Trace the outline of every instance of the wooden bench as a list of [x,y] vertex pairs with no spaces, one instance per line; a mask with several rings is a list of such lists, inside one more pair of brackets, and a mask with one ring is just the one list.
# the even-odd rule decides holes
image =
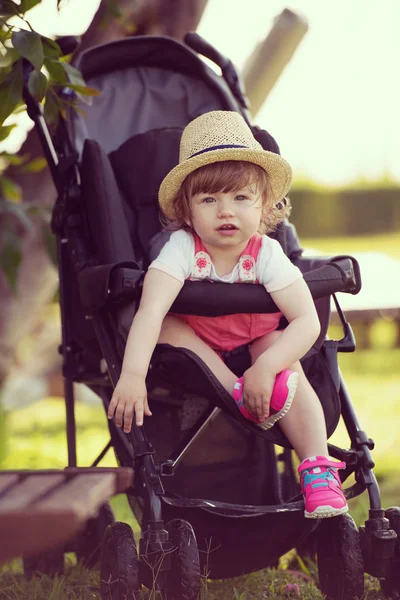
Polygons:
[[67,468],[63,470],[34,470],[0,471],[0,563],[22,555],[28,555],[51,549],[74,537],[89,519],[96,516],[101,505],[112,496],[126,491],[133,484],[133,468]]

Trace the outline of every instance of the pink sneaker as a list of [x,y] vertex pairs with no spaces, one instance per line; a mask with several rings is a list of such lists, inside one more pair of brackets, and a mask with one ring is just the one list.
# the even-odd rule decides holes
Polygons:
[[297,468],[301,478],[301,486],[304,498],[305,506],[305,510],[304,514],[306,518],[321,518],[332,517],[348,512],[348,506],[343,492],[338,470],[346,467],[345,462],[335,462],[324,456],[316,456],[305,459]]
[[234,387],[233,396],[236,403],[242,415],[247,419],[255,423],[264,430],[268,430],[280,419],[287,413],[291,405],[297,388],[298,380],[298,373],[288,370],[284,370],[276,376],[275,383],[270,402],[270,415],[264,421],[260,422],[257,417],[248,411],[244,404],[243,395],[243,378],[238,379]]

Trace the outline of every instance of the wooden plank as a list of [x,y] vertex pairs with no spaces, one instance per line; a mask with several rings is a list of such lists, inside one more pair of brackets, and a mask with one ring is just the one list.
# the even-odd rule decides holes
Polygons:
[[68,467],[64,470],[67,474],[76,473],[84,474],[93,473],[97,474],[104,473],[114,473],[116,476],[116,488],[114,494],[118,494],[123,492],[133,485],[133,481],[134,469],[130,467],[83,467]]
[[0,563],[24,555],[28,555],[62,546],[66,541],[75,537],[83,525],[82,521],[68,510],[51,513],[28,511],[24,509],[16,510],[11,517],[9,513],[4,514],[0,513],[0,534],[1,538],[0,549]]
[[86,474],[93,473],[97,474],[106,473],[116,473],[116,489],[115,494],[125,492],[133,483],[134,468],[128,467],[67,467],[63,470],[48,469],[34,470],[36,471],[27,470],[7,470],[0,472],[0,482],[2,477],[12,475],[17,475],[19,478],[28,475],[43,475],[64,473],[66,479],[73,477],[77,474]]
[[19,478],[18,474],[10,474],[6,473],[8,474],[0,474],[0,494],[1,494],[9,487],[13,485],[17,482]]
[[27,555],[57,547],[76,535],[88,519],[96,515],[101,505],[110,497],[127,489],[132,485],[134,471],[130,468],[104,468],[95,467],[60,470],[22,471],[9,471],[0,473],[0,489],[4,492],[0,502],[0,563],[18,556]]
[[91,517],[97,514],[99,507],[110,497],[114,495],[116,486],[116,477],[115,473],[108,473],[96,474],[80,474],[64,483],[38,503],[32,508],[34,512],[45,512],[50,513],[60,511],[67,509],[79,519],[83,520]]
[[11,488],[0,501],[0,513],[13,512],[23,507],[27,509],[32,507],[37,500],[44,494],[60,485],[64,480],[64,473],[55,473],[50,475],[31,475],[26,477],[19,483]]

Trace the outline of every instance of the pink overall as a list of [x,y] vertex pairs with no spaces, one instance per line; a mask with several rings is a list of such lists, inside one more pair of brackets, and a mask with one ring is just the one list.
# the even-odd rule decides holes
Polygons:
[[[212,317],[197,316],[174,314],[192,327],[196,334],[212,348],[217,351],[231,351],[240,346],[247,344],[264,335],[277,329],[282,313],[266,314],[236,314]],[[262,243],[262,236],[256,233],[249,241],[239,258],[239,283],[258,283],[256,276],[256,262]],[[194,266],[189,277],[190,280],[200,280],[209,278],[211,271],[211,260],[200,238],[194,233],[195,249],[195,257]]]

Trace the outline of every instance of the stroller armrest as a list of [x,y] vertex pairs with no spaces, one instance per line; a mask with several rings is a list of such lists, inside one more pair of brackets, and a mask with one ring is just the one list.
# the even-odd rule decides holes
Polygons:
[[[216,282],[199,282],[187,281],[170,309],[185,314],[212,316],[249,312],[256,313],[268,313],[279,312],[270,295],[262,285],[229,284]],[[134,262],[89,267],[80,272],[78,276],[80,295],[84,308],[91,312],[101,309],[110,302],[125,302],[139,299],[145,272],[139,269]],[[361,281],[357,262],[350,257],[335,257],[322,266],[304,274],[304,278],[310,289],[313,298],[317,299],[337,292],[358,293],[361,286]]]
[[300,255],[293,260],[294,264],[304,273],[313,270],[330,263],[339,265],[344,271],[349,270],[344,261],[348,260],[350,263],[350,269],[348,275],[349,279],[354,279],[354,290],[345,290],[353,294],[357,294],[361,289],[361,279],[360,268],[357,260],[353,257],[349,255],[338,255],[333,257],[327,256],[308,256]]
[[83,307],[90,312],[94,312],[106,306],[110,300],[122,300],[127,297],[133,300],[140,296],[142,281],[146,272],[139,269],[137,263],[133,262],[125,262],[87,267],[78,273],[78,283],[80,296]]
[[[216,282],[195,282],[187,281],[171,308],[171,311],[185,314],[209,316],[217,316],[238,313],[269,313],[280,312],[268,293],[262,285],[229,284],[229,293],[227,293],[227,284]],[[353,267],[353,263],[350,257],[336,257],[322,267],[305,273],[304,278],[314,299],[325,297],[337,292],[358,293],[361,286],[361,282]],[[199,286],[204,286],[200,291]]]

